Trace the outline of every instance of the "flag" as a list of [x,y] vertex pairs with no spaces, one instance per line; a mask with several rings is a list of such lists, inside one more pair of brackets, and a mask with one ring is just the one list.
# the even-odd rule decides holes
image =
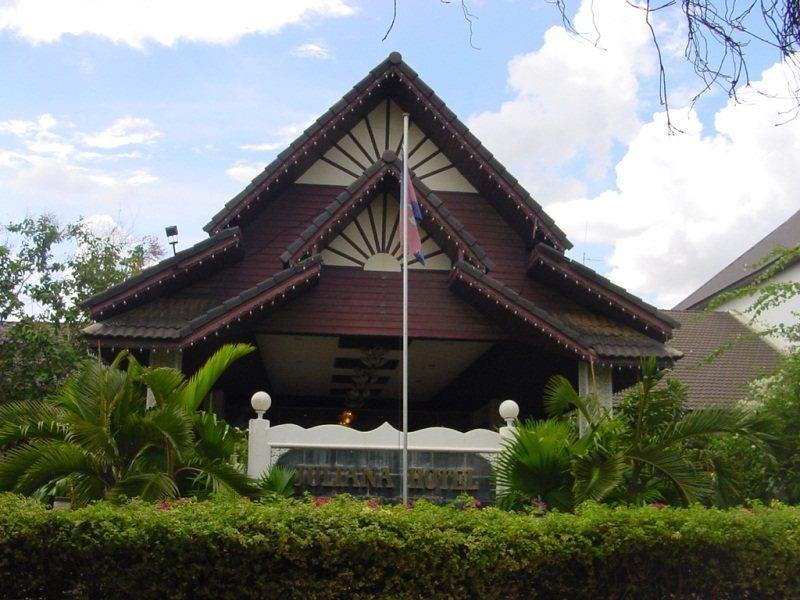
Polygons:
[[413,183],[410,181],[410,177],[406,176],[408,206],[406,209],[408,224],[408,248],[411,253],[421,264],[425,265],[425,257],[422,248],[421,240],[417,225],[422,222],[422,214],[421,207],[418,201]]

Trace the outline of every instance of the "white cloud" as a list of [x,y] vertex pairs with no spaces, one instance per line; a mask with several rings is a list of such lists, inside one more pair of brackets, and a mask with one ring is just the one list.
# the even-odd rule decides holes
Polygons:
[[327,59],[331,57],[331,52],[323,43],[305,43],[293,49],[292,54],[295,56],[305,58],[312,58]]
[[240,146],[240,150],[259,152],[272,152],[283,149],[287,146],[303,131],[314,121],[313,117],[302,121],[288,124],[277,129],[274,141],[255,144],[249,144]]
[[536,51],[515,57],[510,61],[508,84],[517,96],[501,105],[499,109],[472,116],[467,124],[492,152],[523,181],[535,196],[551,199],[568,199],[586,192],[581,180],[588,178],[602,180],[612,165],[612,150],[615,143],[629,140],[641,125],[637,117],[639,78],[652,73],[654,66],[651,39],[640,10],[624,2],[595,2],[584,0],[573,21],[577,30],[594,40],[597,31],[601,34],[596,46],[584,39],[571,35],[561,26],[552,27],[545,33],[543,45]]
[[135,142],[150,143],[158,134],[146,119],[123,118],[100,134],[92,136],[82,133],[70,122],[57,120],[51,114],[44,114],[35,119],[0,121],[0,183],[24,190],[78,195],[95,192],[102,193],[112,189],[117,190],[130,189],[157,181],[156,177],[143,167],[127,170],[116,165],[122,161],[141,158],[138,152],[118,153],[88,150],[87,145],[104,149]]
[[232,0],[221,2],[210,0],[117,0],[113,1],[81,0],[18,0],[0,10],[0,29],[8,30],[33,43],[48,43],[57,41],[64,35],[93,35],[141,49],[148,41],[170,47],[179,41],[201,42],[222,44],[233,43],[246,34],[275,34],[288,25],[316,18],[344,17],[353,14],[355,10],[348,0],[294,0],[290,1]]
[[123,117],[104,130],[93,135],[87,136],[85,140],[86,145],[98,148],[111,149],[123,146],[137,144],[152,144],[161,134],[149,119],[141,118]]
[[638,294],[647,295],[662,307],[673,306],[792,214],[798,208],[797,191],[800,187],[800,119],[776,126],[793,106],[782,65],[776,65],[764,72],[754,88],[740,92],[741,105],[731,101],[715,114],[715,131],[705,136],[697,114],[675,109],[671,116],[686,133],[672,136],[667,133],[664,113],[658,113],[638,131],[616,169],[616,186],[593,197],[557,203],[545,208],[565,230],[583,233],[588,222],[588,241],[612,245],[610,278]]
[[238,161],[237,163],[227,169],[226,170],[226,174],[235,181],[243,183],[250,183],[265,167],[260,163],[255,163],[243,161]]

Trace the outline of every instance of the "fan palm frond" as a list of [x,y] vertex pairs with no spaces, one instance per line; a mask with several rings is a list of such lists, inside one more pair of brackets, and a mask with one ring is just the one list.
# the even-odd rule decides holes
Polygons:
[[518,427],[514,433],[514,438],[505,445],[496,460],[494,471],[500,498],[510,491],[526,499],[540,498],[550,505],[563,510],[570,510],[574,504],[571,492],[574,480],[570,470],[572,455],[570,446],[574,440],[574,435],[569,425],[562,421],[546,420],[544,421],[528,421]]
[[289,498],[295,495],[295,482],[296,478],[295,471],[291,469],[275,465],[259,479],[257,484],[259,495],[263,498],[269,498],[278,497]]
[[573,470],[575,481],[573,490],[577,504],[586,500],[601,501],[610,495],[621,483],[627,466],[624,455],[620,452],[609,455],[600,453],[574,458],[573,465]]

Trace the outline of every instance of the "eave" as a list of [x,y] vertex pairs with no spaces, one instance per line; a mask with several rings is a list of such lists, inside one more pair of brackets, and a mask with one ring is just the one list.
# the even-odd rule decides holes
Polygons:
[[[368,167],[363,174],[338,196],[287,249],[280,257],[286,266],[306,255],[317,253],[343,230],[374,197],[381,185],[385,185],[387,176],[399,183],[403,169],[402,163],[392,151],[385,151],[381,160]],[[486,272],[494,268],[494,263],[477,241],[450,212],[436,195],[419,179],[411,172],[411,180],[418,194],[423,214],[423,225],[430,235],[447,253],[454,262],[465,258]]]
[[465,262],[460,262],[455,264],[451,273],[451,288],[473,299],[481,300],[481,306],[485,310],[487,304],[499,307],[518,321],[519,325],[529,328],[550,339],[552,343],[564,351],[589,362],[598,362],[598,356],[586,340],[582,339],[579,333],[557,319],[531,301],[524,298],[492,277],[482,272]]
[[237,226],[224,230],[142,271],[136,275],[89,298],[82,303],[82,307],[87,308],[94,319],[106,318],[159,295],[168,290],[184,284],[199,275],[205,275],[231,262],[242,258],[241,233]]
[[321,256],[317,255],[303,260],[230,298],[194,318],[170,338],[142,338],[123,337],[112,334],[104,335],[102,322],[91,325],[84,330],[84,334],[88,341],[103,346],[134,346],[144,348],[162,348],[178,350],[185,349],[205,340],[211,336],[217,336],[221,331],[235,327],[257,318],[266,310],[272,310],[284,304],[303,291],[318,282],[322,267]]
[[[517,332],[526,330],[534,335],[547,340],[559,351],[576,356],[582,360],[605,366],[635,366],[643,356],[654,356],[661,364],[668,365],[682,355],[661,343],[629,327],[627,335],[610,337],[583,323],[581,331],[486,274],[479,271],[467,263],[460,262],[455,265],[451,274],[450,283],[452,288],[470,298],[486,313],[502,313],[508,326]],[[606,319],[606,324],[611,321],[606,317],[600,317],[587,313],[588,319]],[[624,330],[626,325],[616,325]]]
[[545,244],[539,244],[531,251],[528,263],[529,274],[558,286],[570,294],[579,298],[586,304],[600,311],[611,315],[647,335],[663,342],[671,338],[673,328],[681,327],[679,323],[664,313],[587,267],[572,260]]
[[561,250],[570,248],[571,244],[564,234],[542,208],[493,155],[481,143],[421,78],[416,72],[403,62],[399,53],[394,52],[308,128],[239,194],[235,197],[205,226],[205,230],[213,234],[232,224],[246,212],[255,208],[305,171],[339,136],[339,132],[350,128],[360,119],[364,110],[377,103],[381,87],[400,86],[406,98],[418,104],[423,120],[430,120],[429,127],[437,133],[437,139],[447,141],[448,148],[459,155],[459,159],[452,161],[466,167],[463,173],[480,192],[493,202],[507,204],[514,208],[504,211],[522,237],[531,245],[542,240]]

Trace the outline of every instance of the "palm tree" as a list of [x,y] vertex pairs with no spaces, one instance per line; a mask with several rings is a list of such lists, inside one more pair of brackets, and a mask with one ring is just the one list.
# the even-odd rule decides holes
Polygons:
[[620,456],[608,453],[598,444],[599,437],[591,433],[579,438],[575,427],[567,421],[548,419],[538,421],[530,420],[517,426],[513,439],[501,452],[494,466],[495,478],[499,491],[498,502],[503,508],[518,509],[533,499],[543,502],[548,506],[563,511],[571,511],[576,504],[588,499],[601,500],[619,483],[622,469]]
[[[695,501],[711,499],[715,493],[731,488],[732,469],[698,452],[713,435],[738,434],[769,451],[768,424],[752,412],[738,407],[712,408],[689,411],[684,408],[685,392],[677,382],[665,381],[659,386],[668,371],[658,369],[655,359],[646,359],[640,365],[641,379],[619,404],[615,414],[598,410],[595,397],[581,397],[568,380],[562,376],[552,377],[545,389],[544,408],[551,417],[547,421],[529,422],[518,427],[514,438],[502,451],[496,464],[495,476],[502,490],[500,500],[508,504],[519,505],[519,498],[543,497],[543,492],[556,499],[549,503],[563,510],[588,499],[633,504],[675,500],[685,505]],[[585,435],[578,437],[574,419],[567,420],[575,410],[589,423]]]
[[55,397],[39,401],[16,402],[0,406],[0,447],[7,448],[0,458],[0,489],[31,495],[49,493],[56,489],[65,490],[77,506],[92,500],[125,496],[158,499],[225,491],[248,495],[256,493],[255,484],[229,461],[240,433],[211,413],[200,411],[200,406],[224,371],[235,361],[254,350],[251,345],[224,345],[189,379],[176,369],[144,367],[127,352],[120,353],[110,365],[88,360]]

